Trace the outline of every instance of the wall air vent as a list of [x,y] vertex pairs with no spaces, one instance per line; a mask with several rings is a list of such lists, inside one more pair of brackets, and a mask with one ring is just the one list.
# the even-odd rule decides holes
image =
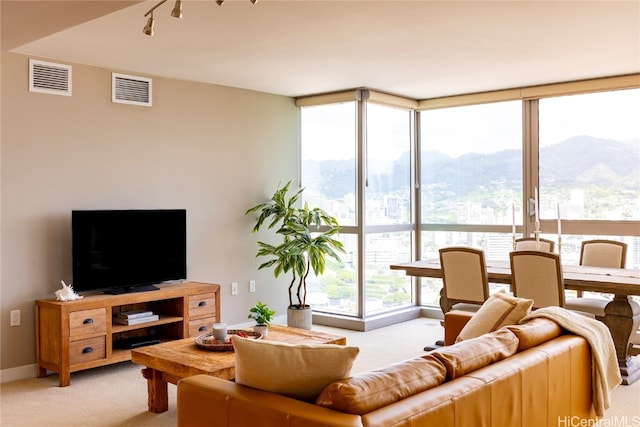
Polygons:
[[29,91],[66,96],[71,96],[72,92],[72,86],[71,82],[72,72],[72,67],[69,65],[52,63],[31,59],[29,61]]
[[152,106],[152,80],[147,78],[140,77],[121,74],[116,73],[112,73],[112,102],[130,104],[142,106]]

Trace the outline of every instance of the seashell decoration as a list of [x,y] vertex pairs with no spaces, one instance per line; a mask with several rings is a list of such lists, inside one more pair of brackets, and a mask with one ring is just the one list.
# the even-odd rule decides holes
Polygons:
[[84,297],[76,294],[71,285],[68,285],[61,279],[62,289],[55,291],[56,300],[61,301],[69,301],[78,300]]

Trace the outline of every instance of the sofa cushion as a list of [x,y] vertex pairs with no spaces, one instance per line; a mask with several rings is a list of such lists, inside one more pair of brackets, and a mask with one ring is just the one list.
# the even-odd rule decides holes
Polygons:
[[456,338],[456,342],[480,336],[486,333],[494,331],[505,325],[517,324],[523,317],[530,313],[533,304],[533,300],[514,297],[502,291],[492,295],[484,302],[480,308],[467,323]]
[[316,403],[321,406],[347,413],[361,415],[390,404],[439,385],[445,380],[446,372],[444,365],[432,356],[424,356],[397,363],[382,369],[358,374],[350,378],[342,379],[327,386],[317,398]]
[[330,383],[349,376],[354,361],[359,351],[359,347],[327,344],[292,344],[262,340],[253,340],[232,336],[232,340],[235,352],[235,379],[236,383],[259,389],[273,392],[305,401],[314,402],[319,393]]
[[430,353],[444,364],[447,370],[447,379],[454,379],[485,366],[510,356],[516,352],[518,347],[518,337],[508,329],[504,328],[484,335],[459,342],[453,345],[436,350]]
[[534,318],[522,324],[516,325],[509,325],[505,327],[517,336],[519,341],[518,352],[533,347],[550,340],[558,336],[562,333],[562,329],[558,324],[551,320],[546,318]]

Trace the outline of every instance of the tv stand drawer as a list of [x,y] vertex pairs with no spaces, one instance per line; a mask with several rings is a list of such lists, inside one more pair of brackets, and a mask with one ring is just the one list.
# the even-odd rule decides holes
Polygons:
[[197,337],[206,333],[212,331],[215,320],[212,316],[211,318],[207,318],[191,320],[189,322],[189,337]]
[[215,302],[216,304],[216,297],[215,293],[206,293],[208,294],[195,295],[189,296],[189,318],[191,319],[204,316],[210,316],[212,317],[216,315]]
[[69,356],[70,364],[74,365],[78,364],[106,358],[106,336],[99,336],[101,337],[90,338],[71,342],[69,346]]
[[88,335],[101,334],[106,334],[106,308],[97,308],[99,309],[82,310],[71,312],[69,315],[69,335],[71,338]]

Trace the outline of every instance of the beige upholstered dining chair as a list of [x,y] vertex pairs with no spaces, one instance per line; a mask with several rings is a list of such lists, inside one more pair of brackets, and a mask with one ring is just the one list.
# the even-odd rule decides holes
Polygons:
[[551,240],[539,238],[539,249],[537,246],[535,237],[524,237],[515,240],[516,245],[515,249],[516,251],[529,250],[538,250],[548,252],[553,252],[554,250],[555,242]]
[[443,277],[443,295],[445,299],[444,304],[441,304],[444,313],[452,309],[476,312],[489,296],[488,279],[484,251],[468,247],[447,247],[439,250],[440,261]]
[[533,299],[533,309],[549,306],[557,306],[564,307],[564,290],[561,261],[558,254],[536,250],[511,251],[510,257],[512,289],[514,296],[522,298]]
[[[440,303],[443,314],[453,309],[474,312],[478,311],[489,296],[488,278],[484,253],[482,250],[468,247],[456,247],[443,248],[439,250],[440,264],[443,277],[443,286]],[[425,351],[433,350],[444,345],[444,340],[437,340],[434,346],[423,347]],[[440,323],[444,326],[444,322]]]
[[625,268],[626,262],[626,258],[627,244],[623,242],[608,240],[590,240],[581,242],[580,265],[600,267],[617,268]]
[[[583,241],[581,245],[580,260],[580,265],[589,266],[611,268],[624,268],[626,264],[626,256],[627,244],[623,242],[599,239]],[[582,291],[578,291],[577,298],[566,298],[566,307],[572,310],[576,310],[591,313],[595,315],[597,319],[602,320],[605,315],[605,307],[611,300],[604,297],[600,298],[582,298]]]

